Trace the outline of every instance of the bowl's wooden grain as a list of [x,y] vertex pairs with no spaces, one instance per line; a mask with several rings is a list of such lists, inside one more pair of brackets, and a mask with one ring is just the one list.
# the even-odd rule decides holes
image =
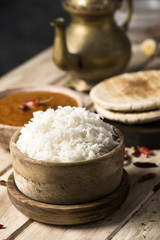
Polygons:
[[123,136],[119,130],[116,127],[115,130],[119,137],[120,143],[110,152],[100,157],[84,161],[73,162],[57,163],[40,160],[32,159],[26,156],[19,151],[15,144],[19,136],[19,131],[15,132],[11,139],[10,145],[11,155],[13,165],[15,182],[20,191],[27,196],[33,199],[43,202],[57,204],[77,204],[91,202],[104,197],[114,191],[119,185],[122,178],[124,154],[124,141]]

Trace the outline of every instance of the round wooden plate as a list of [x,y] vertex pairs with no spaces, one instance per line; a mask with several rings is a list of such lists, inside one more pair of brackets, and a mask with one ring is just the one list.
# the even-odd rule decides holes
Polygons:
[[119,187],[111,194],[102,199],[89,203],[82,204],[76,205],[56,205],[39,202],[31,199],[21,193],[16,186],[14,180],[13,173],[9,176],[7,185],[8,193],[10,199],[13,204],[17,209],[30,218],[37,221],[49,224],[60,225],[71,225],[82,224],[91,222],[102,219],[108,216],[116,209],[120,206],[125,199],[128,193],[129,189],[129,178],[127,173],[124,169],[122,181]]

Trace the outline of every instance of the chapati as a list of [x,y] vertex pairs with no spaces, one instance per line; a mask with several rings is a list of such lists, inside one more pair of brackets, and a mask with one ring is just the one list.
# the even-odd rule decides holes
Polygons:
[[144,123],[153,122],[159,120],[160,120],[160,110],[156,110],[140,112],[135,112],[129,113],[123,112],[125,113],[120,112],[116,112],[104,109],[99,105],[97,104],[95,104],[95,108],[98,113],[107,119],[114,121],[123,122],[121,123],[130,124],[140,124]]
[[101,82],[92,88],[90,92],[90,96],[93,102],[100,106],[104,109],[122,112],[142,111],[160,109],[160,70],[148,70],[132,73],[127,73],[112,77]]

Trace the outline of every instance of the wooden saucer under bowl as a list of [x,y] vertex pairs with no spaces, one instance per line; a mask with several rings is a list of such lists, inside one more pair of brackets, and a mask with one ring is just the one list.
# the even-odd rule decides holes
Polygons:
[[120,185],[114,192],[103,198],[93,202],[83,204],[67,205],[59,205],[49,204],[41,202],[35,201],[21,193],[15,185],[13,173],[9,176],[7,185],[8,193],[10,199],[14,206],[20,211],[28,217],[36,221],[45,223],[49,224],[60,225],[71,225],[82,224],[91,222],[102,219],[109,216],[112,212],[116,210],[123,202],[125,200],[129,190],[129,178],[127,173],[124,169],[123,173],[123,177]]

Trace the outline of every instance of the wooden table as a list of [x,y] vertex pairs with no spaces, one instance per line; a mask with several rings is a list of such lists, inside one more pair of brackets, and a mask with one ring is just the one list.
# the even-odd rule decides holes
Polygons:
[[[144,155],[142,155],[138,158],[132,156],[130,162],[124,166],[130,177],[130,191],[126,200],[119,209],[110,216],[100,221],[88,224],[77,226],[55,226],[43,224],[29,219],[16,209],[9,200],[6,186],[0,186],[0,224],[4,224],[4,227],[0,229],[0,240],[4,239],[13,240],[28,240],[32,239],[37,240],[96,240],[108,240],[106,239],[120,240],[124,239],[129,240],[139,240],[148,239],[160,240],[160,191],[152,191],[155,185],[160,182],[160,150],[153,150],[154,155],[148,158]],[[65,85],[65,84],[69,78],[68,74],[58,69],[53,63],[51,57],[51,49],[48,49],[40,54],[1,78],[0,83],[0,90],[13,87],[31,85],[31,84],[38,85],[48,84],[61,85]],[[2,148],[0,148],[0,180],[6,180],[12,171],[11,159],[9,151]],[[132,164],[136,161],[147,161],[155,163],[159,166],[155,168],[139,168]],[[92,103],[87,94],[79,93],[83,98],[84,104],[88,109],[92,110],[94,109]],[[148,173],[156,173],[156,177],[146,181],[139,181],[140,178]],[[150,68],[159,66],[160,61],[157,57],[148,65],[146,67]],[[133,68],[133,61],[129,65],[128,70]],[[128,152],[131,154],[133,150],[128,148]]]

